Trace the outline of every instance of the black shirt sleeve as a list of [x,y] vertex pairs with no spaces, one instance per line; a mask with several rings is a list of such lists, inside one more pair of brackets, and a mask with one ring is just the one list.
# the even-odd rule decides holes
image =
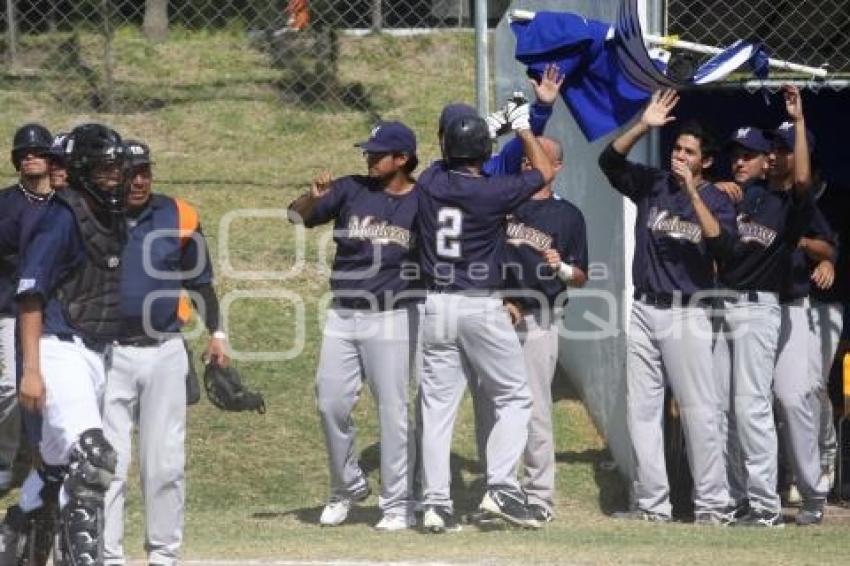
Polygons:
[[634,201],[640,198],[650,190],[658,177],[658,171],[653,168],[631,162],[623,155],[618,153],[610,143],[601,154],[598,161],[600,168],[606,176],[613,187],[620,193]]

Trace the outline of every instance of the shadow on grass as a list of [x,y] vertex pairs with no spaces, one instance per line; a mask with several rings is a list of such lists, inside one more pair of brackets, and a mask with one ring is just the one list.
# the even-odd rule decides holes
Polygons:
[[629,500],[629,488],[628,483],[618,471],[609,452],[604,449],[590,449],[580,452],[556,452],[556,462],[568,464],[593,464],[594,479],[598,492],[598,502],[600,511],[607,516],[616,511],[627,509]]

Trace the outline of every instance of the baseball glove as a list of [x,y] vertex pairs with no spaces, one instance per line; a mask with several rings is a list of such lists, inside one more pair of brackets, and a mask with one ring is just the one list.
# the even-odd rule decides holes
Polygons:
[[261,414],[265,413],[265,405],[262,395],[246,389],[237,371],[232,367],[224,368],[210,361],[206,366],[204,374],[204,384],[207,395],[212,404],[221,410],[230,411],[256,411]]

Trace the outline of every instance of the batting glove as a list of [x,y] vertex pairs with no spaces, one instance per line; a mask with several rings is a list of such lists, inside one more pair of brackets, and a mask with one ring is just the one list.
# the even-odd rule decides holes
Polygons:
[[530,129],[530,104],[526,102],[518,105],[509,102],[509,108],[506,114],[507,119],[510,124],[513,131],[527,130]]
[[510,131],[510,125],[506,117],[505,108],[501,108],[486,116],[485,120],[488,126],[489,132],[491,139],[494,139],[507,132]]

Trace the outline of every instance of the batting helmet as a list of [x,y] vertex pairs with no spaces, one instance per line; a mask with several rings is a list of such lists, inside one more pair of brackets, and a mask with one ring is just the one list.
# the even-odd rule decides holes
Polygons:
[[485,120],[477,116],[463,116],[450,121],[443,136],[443,157],[450,163],[457,160],[474,161],[483,161],[490,157],[492,150],[492,143]]
[[[106,126],[92,123],[79,126],[73,129],[66,147],[69,181],[71,187],[88,193],[94,200],[96,204],[112,212],[124,212],[127,185],[129,178],[129,161],[127,157],[127,149],[118,133]],[[120,172],[120,179],[116,187],[100,186],[93,176],[97,168],[116,164]]]
[[13,140],[13,148],[11,153],[12,161],[16,169],[19,170],[22,161],[27,152],[33,151],[46,154],[49,152],[53,142],[53,137],[49,130],[41,124],[33,123],[28,123],[18,129],[15,134]]
[[67,143],[69,139],[69,132],[63,132],[58,134],[54,137],[50,151],[50,158],[54,161],[64,165],[67,157],[66,153],[67,147]]

